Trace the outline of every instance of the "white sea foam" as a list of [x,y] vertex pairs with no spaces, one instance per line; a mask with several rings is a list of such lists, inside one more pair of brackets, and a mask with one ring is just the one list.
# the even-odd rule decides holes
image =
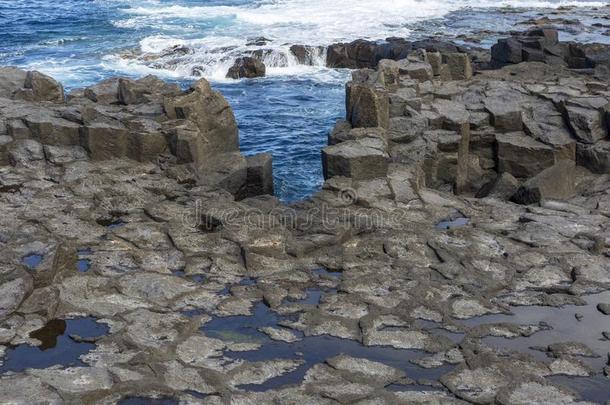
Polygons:
[[[168,55],[150,64],[151,58],[121,60],[115,58],[116,68],[139,72],[153,68],[158,75],[189,77],[200,75],[216,80],[222,80],[236,58],[257,50],[265,50],[264,59],[269,75],[288,75],[323,69],[324,55],[316,55],[313,66],[301,67],[288,49],[291,44],[326,45],[341,41],[350,41],[357,38],[380,39],[392,36],[406,37],[410,34],[409,24],[417,21],[441,17],[450,12],[466,7],[488,8],[493,7],[529,7],[552,8],[571,5],[597,7],[607,5],[602,1],[548,0],[445,0],[337,0],[264,0],[236,6],[169,5],[155,1],[115,0],[122,3],[124,15],[113,22],[117,27],[168,32],[172,35],[151,35],[140,42],[140,50],[146,54],[158,54],[171,47],[178,46],[187,46],[194,51],[187,55]],[[264,46],[247,45],[247,39],[261,36],[273,40]]]

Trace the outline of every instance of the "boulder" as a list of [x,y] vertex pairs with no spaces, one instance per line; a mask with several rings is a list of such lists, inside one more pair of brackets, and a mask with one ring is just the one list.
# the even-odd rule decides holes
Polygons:
[[312,65],[317,65],[324,55],[325,48],[318,46],[296,45],[292,45],[290,48],[291,53],[292,53],[298,62],[300,64],[314,66]]
[[361,139],[348,141],[335,145],[325,147],[322,151],[322,158],[324,178],[327,179],[337,176],[351,177],[354,180],[364,180],[368,179],[381,178],[386,176],[388,167],[388,155],[385,150],[386,146],[382,140],[374,138],[365,138]]
[[165,82],[157,77],[152,75],[136,80],[132,80],[121,77],[118,81],[118,99],[120,103],[127,105],[145,103],[151,101],[151,98],[158,98],[160,102],[164,96],[174,96],[179,94],[181,91],[179,84],[170,84]]
[[120,102],[119,97],[119,84],[120,78],[110,78],[95,84],[97,85],[90,86],[84,89],[84,96],[94,102],[102,104],[117,104]]
[[246,158],[238,152],[230,152],[228,153],[216,154],[197,167],[198,184],[211,189],[219,190],[224,189],[239,198],[246,197],[245,190],[248,166]]
[[575,162],[571,160],[561,160],[554,165],[544,170],[521,185],[515,194],[511,197],[511,201],[520,204],[529,204],[538,203],[547,199],[560,200],[566,199],[572,197],[575,193]]
[[476,198],[483,198],[488,197],[506,200],[513,196],[519,188],[520,182],[513,176],[509,173],[505,172],[500,174],[492,181],[483,186],[476,194]]
[[347,91],[347,120],[351,123],[353,127],[377,127],[388,128],[389,122],[389,98],[387,92],[381,87],[366,83],[352,82],[348,83],[346,87]]
[[561,107],[564,113],[566,119],[573,134],[580,142],[587,143],[594,143],[607,137],[608,133],[604,120],[604,116],[609,103],[607,99],[602,97],[590,97],[592,98],[580,99],[574,98],[561,103]]
[[593,145],[578,143],[576,153],[576,160],[579,166],[583,166],[595,173],[604,174],[610,174],[610,141],[600,141]]
[[196,128],[190,127],[187,125],[181,125],[172,128],[168,131],[171,135],[170,142],[170,146],[174,155],[176,156],[178,164],[191,163],[195,163],[196,166],[204,163],[210,155],[208,142],[206,138],[202,136]]
[[174,97],[165,97],[164,106],[166,113],[170,119],[185,119],[194,123],[202,136],[206,138],[209,153],[217,153],[237,151],[239,147],[238,130],[236,121],[233,112],[225,98],[219,92],[213,91],[206,79],[200,79],[186,92]]
[[232,79],[249,78],[264,77],[266,73],[266,67],[263,62],[258,59],[251,57],[241,57],[236,59],[235,63],[233,65],[229,70],[226,77]]
[[390,109],[389,114],[390,117],[398,117],[406,115],[407,111],[407,107],[415,110],[419,112],[421,109],[421,99],[417,95],[417,89],[410,87],[400,88],[390,93],[389,96]]
[[484,101],[485,110],[490,114],[490,120],[495,129],[500,132],[506,132],[521,131],[523,127],[522,111],[518,103],[509,101],[502,98],[489,98]]
[[424,82],[433,79],[433,71],[432,67],[429,63],[422,61],[415,61],[406,59],[399,62],[399,71],[400,75],[406,75],[420,82]]
[[498,169],[499,173],[507,172],[518,178],[527,178],[532,177],[555,163],[555,157],[553,148],[535,140],[521,133],[515,132],[502,134],[496,134],[497,148],[497,155]]
[[499,39],[496,44],[492,46],[491,50],[492,62],[494,62],[498,65],[511,64],[519,63],[523,61],[523,52],[521,43],[515,38],[506,38],[502,39]]
[[263,153],[247,157],[246,156],[247,166],[246,190],[244,194],[248,197],[262,195],[273,195],[274,189],[272,162],[272,155],[269,153]]
[[371,68],[375,68],[379,62],[383,59],[401,60],[407,57],[408,53],[412,50],[412,46],[410,42],[399,38],[388,38],[386,41],[378,42],[363,40],[357,40],[350,43],[339,43],[330,45],[327,50],[326,66],[332,68],[348,68],[352,69]]
[[399,86],[400,80],[400,72],[399,63],[392,60],[384,59],[379,62],[378,66],[377,71],[379,75],[379,81],[383,84],[386,89],[394,91]]
[[433,110],[440,115],[442,129],[444,129],[455,131],[461,131],[463,124],[468,123],[470,119],[470,115],[463,104],[453,101],[442,99],[436,99],[432,105]]
[[491,47],[491,66],[502,66],[508,64],[517,64],[523,62],[542,62],[550,64],[563,64],[563,51],[558,41],[558,33],[556,29],[544,27],[538,27],[523,33],[507,38],[499,39],[497,43]]
[[27,72],[17,68],[13,67],[0,67],[0,98],[5,98],[12,99],[15,92],[23,87],[27,76]]
[[408,143],[412,141],[417,137],[422,135],[427,130],[428,122],[426,118],[418,114],[410,117],[397,117],[389,119],[389,128],[387,132],[387,137],[389,141],[400,143]]
[[463,53],[448,53],[450,54],[445,54],[443,58],[449,69],[452,80],[470,80],[473,75],[473,69],[471,63],[470,58],[467,54]]
[[11,148],[8,153],[8,158],[9,164],[13,166],[26,167],[36,166],[39,163],[44,161],[45,157],[43,147],[39,142],[31,139],[21,139],[15,141],[11,146]]
[[65,101],[65,96],[63,86],[53,78],[36,71],[28,71],[26,77],[24,84],[24,89],[31,90],[32,97],[31,101],[38,101],[63,102]]

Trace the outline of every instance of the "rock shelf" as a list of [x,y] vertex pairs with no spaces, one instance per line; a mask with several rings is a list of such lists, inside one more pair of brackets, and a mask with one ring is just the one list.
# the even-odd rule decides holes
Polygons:
[[[118,77],[66,95],[58,82],[39,73],[0,68],[0,323],[0,354],[5,360],[13,347],[40,345],[32,336],[51,321],[93,316],[109,328],[93,338],[74,332],[71,342],[88,347],[73,366],[30,367],[0,374],[0,402],[130,403],[150,399],[188,403],[503,403],[580,403],[604,401],[608,330],[562,329],[556,318],[570,312],[571,323],[604,324],[595,305],[607,303],[610,286],[610,192],[609,87],[594,71],[578,72],[560,64],[527,61],[481,72],[460,49],[408,50],[399,61],[380,59],[376,65],[355,72],[347,88],[347,117],[336,125],[322,154],[326,179],[324,188],[310,199],[287,206],[272,196],[271,155],[244,158],[239,152],[238,129],[229,104],[202,79],[185,91],[151,76],[135,81]],[[34,269],[22,260],[33,255],[41,258]]]

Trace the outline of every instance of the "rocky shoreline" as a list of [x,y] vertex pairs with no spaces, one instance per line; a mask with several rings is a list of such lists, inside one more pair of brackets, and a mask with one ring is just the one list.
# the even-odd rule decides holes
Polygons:
[[[555,31],[540,27],[503,41],[487,54],[429,41],[416,46],[404,40],[342,44],[327,53],[334,64],[358,69],[346,87],[346,119],[338,122],[321,154],[326,181],[322,190],[308,200],[285,206],[274,197],[270,153],[244,158],[239,151],[238,128],[228,102],[202,78],[185,91],[151,76],[136,80],[114,78],[64,96],[63,86],[45,74],[0,67],[0,355],[0,403],[117,403],[158,398],[185,403],[393,403],[444,404],[602,403],[607,400],[610,344],[607,309],[610,299],[610,98],[607,47],[558,43]],[[47,350],[65,350],[63,344],[73,349],[45,365],[35,362]],[[22,364],[28,350],[35,350],[34,364]]]

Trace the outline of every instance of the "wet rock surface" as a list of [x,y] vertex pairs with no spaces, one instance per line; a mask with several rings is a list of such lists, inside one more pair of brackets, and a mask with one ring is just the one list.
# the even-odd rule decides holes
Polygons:
[[[203,80],[184,91],[151,77],[139,80],[113,79],[59,99],[52,79],[30,74],[10,68],[0,71],[0,129],[6,158],[0,167],[0,312],[0,401],[66,403],[274,403],[569,403],[583,401],[602,403],[608,399],[606,306],[610,299],[610,176],[605,165],[609,129],[604,122],[609,100],[608,84],[591,74],[577,73],[548,63],[528,62],[477,73],[469,56],[456,48],[406,50],[395,43],[389,51],[402,61],[378,61],[379,68],[354,72],[354,81],[348,85],[348,116],[335,127],[323,152],[326,180],[323,190],[309,199],[286,207],[270,194],[270,155],[245,158],[239,152],[237,127],[228,103]],[[66,346],[77,347],[58,363],[47,354]],[[24,98],[35,86],[53,97]],[[85,318],[96,334],[70,326]],[[510,200],[516,195],[527,196],[519,205]]]

